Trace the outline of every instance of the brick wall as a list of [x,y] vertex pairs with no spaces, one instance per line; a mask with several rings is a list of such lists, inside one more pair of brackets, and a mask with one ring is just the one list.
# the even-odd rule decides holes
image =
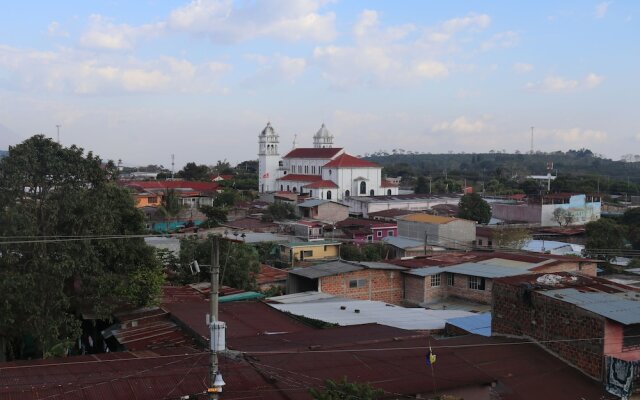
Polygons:
[[[367,300],[382,301],[390,304],[401,305],[403,296],[403,286],[402,277],[398,271],[381,270],[371,269],[366,269],[348,273],[320,278],[319,291],[330,294],[354,299]],[[361,287],[350,288],[348,282],[352,280],[366,280],[366,284]]]
[[[552,340],[599,338],[605,335],[605,318],[581,309],[563,301],[547,297],[534,291],[527,291],[524,286],[509,285],[498,281],[493,284],[493,294],[492,305],[493,309],[492,330],[493,334],[499,334],[529,337],[539,341]],[[541,345],[593,378],[601,381],[603,365],[603,345],[602,340],[568,340],[570,341],[540,343]]]
[[491,304],[491,293],[493,285],[492,279],[485,279],[485,290],[469,289],[469,277],[465,275],[455,274],[454,279],[454,285],[448,287],[448,295],[480,303],[487,304]]
[[413,275],[404,274],[404,279],[405,303],[412,305],[418,305],[424,302],[424,284],[425,278]]

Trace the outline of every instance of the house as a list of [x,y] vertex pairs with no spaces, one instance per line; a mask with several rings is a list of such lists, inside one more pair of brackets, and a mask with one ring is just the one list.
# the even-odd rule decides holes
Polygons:
[[395,208],[391,209],[368,213],[368,218],[375,220],[390,222],[395,222],[398,217],[406,215],[415,213],[415,211],[406,209],[400,209]]
[[181,205],[190,208],[198,208],[203,205],[212,205],[217,194],[222,189],[216,182],[198,182],[190,181],[174,180],[172,181],[120,181],[119,184],[130,189],[137,208],[152,206],[159,207],[162,203],[162,198],[168,190],[173,190],[178,197]]
[[468,248],[472,246],[476,238],[476,223],[473,221],[450,217],[437,216],[420,213],[403,216],[398,218],[398,236],[416,240],[424,241],[428,244],[451,248]]
[[393,237],[397,236],[397,223],[393,222],[389,222],[370,220],[358,218],[348,218],[335,224],[336,228],[342,231],[342,236],[348,238],[353,242],[358,244],[367,243],[378,242],[387,237]]
[[260,264],[260,271],[256,277],[256,282],[260,291],[264,291],[271,290],[274,288],[279,288],[283,292],[286,287],[287,277],[287,271],[264,264]]
[[293,242],[280,244],[280,252],[282,261],[295,265],[295,262],[302,261],[317,261],[338,259],[340,252],[340,242],[328,240],[316,240],[314,241]]
[[363,262],[357,263],[337,260],[331,262],[300,268],[296,268],[288,271],[287,286],[287,294],[311,291],[315,291],[354,299],[382,301],[391,304],[401,304],[403,296],[403,280],[399,272],[406,268],[387,263]]
[[[434,250],[434,246],[426,244],[424,240],[423,241],[397,236],[391,236],[387,237],[383,237],[382,241],[390,251],[389,256],[390,259],[398,259],[407,257],[426,256],[429,252]],[[440,248],[437,250],[445,250]]]
[[596,276],[596,263],[591,260],[576,257],[520,253],[490,252],[443,253],[431,256],[404,260],[392,260],[388,262],[410,269],[403,271],[405,292],[404,299],[406,304],[432,307],[436,304],[451,298],[460,299],[474,303],[491,304],[493,281],[498,278],[536,273],[566,271],[579,273],[589,276]]
[[328,200],[314,199],[310,199],[296,205],[298,215],[304,218],[314,219],[331,223],[335,223],[348,218],[348,207],[346,205]]
[[324,232],[324,224],[318,221],[310,220],[299,220],[291,223],[291,225],[295,236],[302,238],[306,240],[323,238]]
[[490,227],[482,226],[476,226],[476,231],[475,246],[481,248],[493,248],[493,240],[495,229]]
[[224,223],[223,226],[229,228],[233,230],[245,231],[246,230],[256,232],[278,232],[279,228],[277,224],[272,222],[263,221],[258,217],[249,216],[247,217],[238,219]]
[[379,195],[367,197],[351,197],[342,199],[342,203],[348,205],[350,215],[356,215],[365,218],[369,218],[369,214],[391,209],[404,209],[414,211],[419,211],[428,210],[437,205],[444,204],[459,204],[460,197],[454,195],[448,196],[439,196],[427,194],[395,194],[393,195]]
[[316,199],[339,200],[358,196],[393,195],[398,193],[398,186],[382,178],[382,166],[372,162],[347,154],[344,149],[333,147],[333,137],[323,123],[320,129],[313,137],[313,148],[294,148],[281,158],[278,150],[279,136],[269,122],[258,136],[259,154],[259,193],[280,191],[304,194]]
[[535,341],[545,349],[597,381],[601,381],[610,393],[624,398],[629,397],[640,382],[640,290],[595,277],[590,277],[568,273],[524,275],[500,279],[494,281],[492,332],[496,335],[504,335],[527,338]]
[[601,199],[599,195],[593,195],[561,193],[546,195],[538,199],[531,199],[527,202],[521,201],[491,202],[492,217],[509,222],[521,222],[535,224],[542,226],[560,226],[583,225],[589,222],[598,220],[601,215]]

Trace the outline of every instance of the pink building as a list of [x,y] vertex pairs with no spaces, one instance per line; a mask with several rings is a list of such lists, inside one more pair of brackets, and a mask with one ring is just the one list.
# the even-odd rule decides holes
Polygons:
[[371,243],[380,241],[385,237],[393,237],[397,236],[397,223],[395,222],[384,221],[353,218],[348,218],[337,223],[335,227],[343,232],[343,236],[354,241],[356,243]]

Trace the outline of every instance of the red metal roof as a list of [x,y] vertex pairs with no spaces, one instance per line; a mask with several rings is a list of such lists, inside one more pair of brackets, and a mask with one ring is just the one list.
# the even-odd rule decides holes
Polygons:
[[328,180],[320,180],[304,186],[306,188],[311,188],[309,189],[316,188],[338,188],[338,185],[332,181]]
[[150,189],[191,189],[199,191],[215,191],[219,189],[220,185],[214,182],[185,181],[181,180],[174,180],[172,181],[143,181],[121,182],[124,186],[137,188],[145,190]]
[[345,153],[344,153],[334,159],[323,166],[323,168],[380,168],[382,167],[378,164],[355,157]]
[[261,264],[260,268],[260,272],[256,279],[257,284],[260,285],[284,281],[286,281],[288,272],[265,264]]
[[323,159],[331,159],[343,150],[342,148],[296,148],[286,154],[283,158],[300,158]]
[[322,181],[322,177],[319,175],[315,175],[293,174],[288,174],[283,177],[279,178],[278,177],[278,181],[294,181],[309,182],[313,182]]
[[418,212],[414,210],[400,209],[388,209],[386,210],[379,211],[375,212],[371,212],[367,214],[371,217],[390,217],[388,218],[417,213],[415,212]]
[[381,187],[386,188],[396,187],[399,186],[395,184],[390,181],[383,179],[381,183]]
[[244,217],[233,221],[230,221],[222,225],[232,228],[239,229],[246,229],[250,230],[261,229],[270,229],[277,230],[277,225],[273,223],[261,221],[260,219],[248,217]]
[[367,227],[372,229],[389,228],[396,228],[398,223],[392,222],[388,222],[382,221],[357,218],[350,217],[346,219],[338,222],[334,225],[339,228],[360,227]]

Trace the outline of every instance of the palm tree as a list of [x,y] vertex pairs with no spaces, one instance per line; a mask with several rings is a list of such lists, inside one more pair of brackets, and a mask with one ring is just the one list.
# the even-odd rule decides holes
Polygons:
[[162,198],[161,205],[157,208],[166,219],[166,225],[167,233],[169,230],[169,221],[178,217],[184,206],[180,202],[180,198],[174,189],[166,189]]

